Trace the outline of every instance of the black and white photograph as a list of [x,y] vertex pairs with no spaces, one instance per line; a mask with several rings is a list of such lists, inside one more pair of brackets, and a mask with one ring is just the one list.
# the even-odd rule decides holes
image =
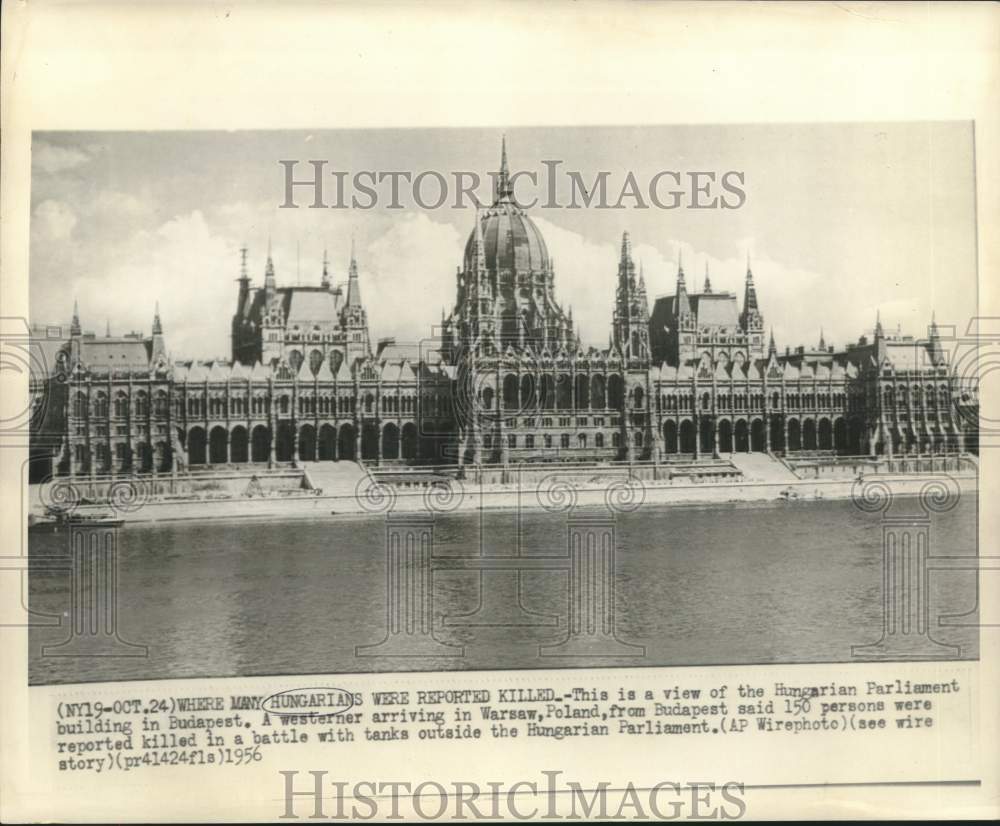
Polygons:
[[994,5],[965,2],[455,2],[33,0],[0,9],[0,744],[0,821],[14,823],[82,822],[869,820],[995,818],[1000,811],[998,671],[1000,611],[996,454],[1000,327],[995,275],[1000,264],[1000,14]]
[[[58,656],[95,642],[44,624],[31,630],[31,682],[424,670],[819,662],[901,657],[976,658],[977,381],[964,336],[976,310],[973,130],[969,122],[825,125],[247,133],[37,134],[33,142],[31,299],[34,360],[46,366],[32,440],[31,609],[57,616],[79,586],[51,557],[110,541],[116,601],[96,636],[121,658]],[[95,590],[73,604],[83,616],[107,598]],[[916,520],[883,536],[884,519]]]

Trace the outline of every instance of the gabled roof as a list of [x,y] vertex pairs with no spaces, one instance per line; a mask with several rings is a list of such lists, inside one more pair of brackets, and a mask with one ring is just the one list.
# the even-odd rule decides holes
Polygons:
[[253,367],[250,375],[252,380],[257,381],[264,381],[271,377],[272,373],[270,367],[263,364],[262,362],[258,361]]
[[231,371],[227,363],[220,361],[215,361],[211,363],[207,374],[209,381],[213,382],[228,381]]
[[315,376],[316,380],[321,382],[326,381],[333,381],[334,377],[330,369],[329,363],[328,359],[323,359]]

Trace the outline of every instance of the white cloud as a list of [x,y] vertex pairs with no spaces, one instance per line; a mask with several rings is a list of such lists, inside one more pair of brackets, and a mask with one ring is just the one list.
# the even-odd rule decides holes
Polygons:
[[90,161],[91,155],[79,149],[62,147],[38,140],[32,147],[32,161],[33,167],[49,174],[53,174],[75,168]]
[[32,228],[37,233],[37,237],[33,236],[33,240],[45,243],[63,241],[69,239],[78,221],[76,214],[70,206],[64,202],[53,200],[46,200],[36,206],[33,217],[35,223]]
[[235,284],[221,270],[236,258],[236,250],[228,240],[214,233],[198,210],[169,219],[154,230],[135,233],[124,245],[119,263],[107,269],[90,273],[72,283],[73,294],[79,298],[82,325],[100,335],[104,333],[106,319],[110,320],[112,335],[118,335],[134,330],[149,334],[156,300],[159,304],[168,347],[173,357],[229,358],[229,319],[235,304]]
[[[837,284],[827,275],[795,267],[773,259],[764,251],[758,251],[754,239],[741,239],[736,246],[739,251],[729,258],[717,258],[678,239],[667,239],[659,246],[633,241],[633,259],[643,267],[651,311],[656,297],[675,293],[679,257],[683,261],[688,291],[694,293],[703,290],[706,263],[714,292],[734,292],[742,310],[745,289],[746,251],[750,249],[757,297],[767,327],[773,325],[778,346],[816,345],[822,328],[827,343],[842,347],[873,327],[876,307],[868,301],[859,302],[856,297],[866,294],[862,273],[857,284]],[[610,332],[620,247],[618,243],[597,244],[572,231],[557,226],[543,219],[536,219],[556,264],[556,297],[564,307],[572,306],[583,343],[606,346]],[[902,327],[922,330],[927,321],[919,317],[918,303],[905,299],[882,304],[883,317],[903,315]]]
[[371,333],[374,338],[394,336],[400,341],[418,341],[432,334],[434,326],[440,324],[442,306],[449,313],[455,302],[455,267],[460,264],[463,236],[452,224],[436,223],[423,212],[409,215],[394,223],[388,231],[359,251],[362,296],[367,309]]

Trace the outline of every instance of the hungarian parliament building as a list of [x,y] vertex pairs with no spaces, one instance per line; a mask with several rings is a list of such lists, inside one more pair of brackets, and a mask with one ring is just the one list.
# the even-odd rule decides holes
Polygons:
[[649,302],[643,272],[634,262],[628,233],[623,234],[614,285],[608,349],[584,347],[571,314],[557,302],[554,265],[541,232],[514,200],[504,151],[492,206],[478,211],[456,277],[454,308],[426,342],[372,341],[362,294],[364,279],[353,249],[346,280],[331,277],[327,262],[316,286],[280,286],[269,250],[260,287],[250,277],[244,248],[231,327],[231,361],[175,361],[168,358],[167,335],[157,307],[150,333],[111,337],[85,332],[75,305],[71,325],[32,329],[33,360],[45,365],[44,378],[34,377],[31,453],[46,475],[81,477],[174,473],[201,467],[293,468],[305,462],[363,461],[372,465],[493,466],[543,462],[632,463],[695,462],[737,452],[763,452],[778,456],[911,457],[975,451],[976,429],[933,320],[925,338],[887,334],[877,320],[872,334],[839,351],[823,342],[779,351],[766,328],[749,261],[742,296],[713,290],[707,275],[699,291],[679,265],[673,294]]

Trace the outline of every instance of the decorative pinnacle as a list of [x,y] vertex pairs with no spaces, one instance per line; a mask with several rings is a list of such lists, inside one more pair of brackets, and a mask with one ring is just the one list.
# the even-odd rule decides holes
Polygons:
[[502,135],[501,160],[497,183],[497,202],[509,200],[512,194],[511,188],[507,155],[505,134]]
[[706,259],[705,272],[705,277],[704,288],[703,292],[706,294],[712,294],[712,289],[709,274],[709,265]]
[[154,312],[154,316],[152,332],[155,335],[162,334],[162,326],[160,316],[160,310],[158,298],[155,302]]
[[621,249],[621,254],[620,263],[625,264],[632,264],[632,253],[630,236],[628,231],[624,231],[622,236]]

